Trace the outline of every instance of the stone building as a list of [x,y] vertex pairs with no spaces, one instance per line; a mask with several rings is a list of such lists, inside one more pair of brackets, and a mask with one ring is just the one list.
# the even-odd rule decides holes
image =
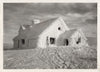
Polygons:
[[70,29],[61,17],[57,17],[59,18],[54,18],[44,21],[40,22],[42,21],[37,20],[33,20],[32,25],[24,25],[20,26],[19,32],[17,36],[13,39],[14,44],[14,48],[37,48],[35,47],[44,48],[50,47],[65,46],[88,46],[87,39],[81,29]]

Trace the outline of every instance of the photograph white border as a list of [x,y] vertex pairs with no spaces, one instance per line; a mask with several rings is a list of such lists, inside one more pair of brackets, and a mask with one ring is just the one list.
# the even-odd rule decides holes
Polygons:
[[[100,72],[100,47],[99,49],[100,45],[100,41],[99,43],[100,39],[100,24],[99,26],[100,20],[100,16],[99,18],[100,14],[100,11],[99,13],[100,9],[100,1],[98,0],[1,0],[0,5],[0,72]],[[97,69],[3,69],[3,3],[97,3]]]

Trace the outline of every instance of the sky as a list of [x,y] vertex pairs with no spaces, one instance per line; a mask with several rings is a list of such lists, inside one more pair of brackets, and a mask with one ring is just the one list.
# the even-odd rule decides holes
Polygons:
[[4,14],[4,20],[3,18],[4,22],[3,26],[4,28],[4,34],[3,32],[4,38],[4,43],[9,43],[13,44],[13,39],[18,33],[18,32],[20,25],[29,24],[31,24],[33,18],[37,18],[41,20],[39,21],[42,21],[50,18],[59,17],[59,16],[63,18],[67,25],[71,28],[81,28],[83,31],[85,35],[90,37],[91,36],[96,37],[97,35],[97,4],[95,3],[4,3],[4,10],[3,8]]

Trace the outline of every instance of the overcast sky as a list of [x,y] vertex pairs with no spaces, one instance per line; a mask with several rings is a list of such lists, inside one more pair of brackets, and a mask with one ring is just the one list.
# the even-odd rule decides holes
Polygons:
[[69,26],[70,27],[81,27],[84,31],[87,36],[96,36],[97,33],[96,32],[97,24],[96,26],[97,22],[97,4],[95,3],[5,3],[4,6],[4,43],[12,43],[12,39],[17,35],[18,31],[20,25],[27,24],[31,24],[31,20],[34,18],[39,18],[37,19],[44,20],[50,18],[61,16]]

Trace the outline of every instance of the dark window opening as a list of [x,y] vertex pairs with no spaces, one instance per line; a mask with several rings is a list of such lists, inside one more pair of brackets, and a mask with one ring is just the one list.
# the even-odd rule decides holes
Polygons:
[[50,38],[50,44],[55,44],[55,38]]
[[78,38],[78,41],[75,43],[79,44],[81,42],[81,38]]
[[58,26],[58,30],[61,30],[60,26],[59,28]]
[[20,40],[22,41],[22,44],[25,44],[25,39]]
[[67,47],[69,43],[68,39],[65,39],[65,44]]

